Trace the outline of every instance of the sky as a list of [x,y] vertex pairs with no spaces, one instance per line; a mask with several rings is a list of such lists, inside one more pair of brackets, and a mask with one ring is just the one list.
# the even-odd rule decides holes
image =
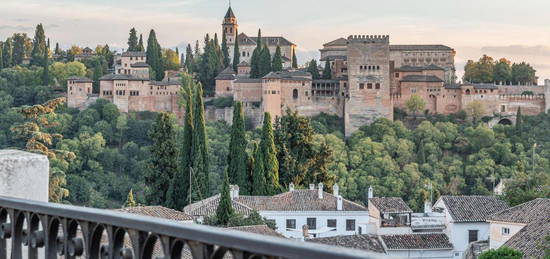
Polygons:
[[[457,50],[455,62],[459,76],[463,73],[463,66],[469,58],[476,60],[484,53],[497,59],[505,57],[514,62],[527,61],[534,66],[540,79],[550,78],[550,14],[550,0],[385,0],[381,1],[363,0],[232,0],[231,4],[239,22],[239,31],[254,36],[260,27],[264,36],[283,36],[297,45],[300,63],[318,56],[322,44],[338,38],[356,34],[360,35],[379,34],[390,35],[391,44],[444,44]],[[58,42],[62,47],[67,48],[74,44],[93,47],[99,44],[106,44],[117,49],[125,48],[129,29],[134,26],[146,39],[150,29],[154,29],[162,47],[181,47],[203,37],[207,33],[221,32],[221,23],[229,4],[228,0],[6,0],[0,0],[0,41],[16,32],[26,32],[32,37],[36,24],[42,23],[52,43]]]

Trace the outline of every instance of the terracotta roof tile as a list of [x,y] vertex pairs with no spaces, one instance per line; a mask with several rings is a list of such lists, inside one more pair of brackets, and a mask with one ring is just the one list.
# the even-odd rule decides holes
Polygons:
[[485,222],[489,216],[493,214],[509,208],[508,204],[494,196],[441,196],[440,199],[442,199],[454,222]]
[[[524,258],[542,258],[545,256],[545,252],[541,245],[547,242],[545,238],[550,235],[550,219],[546,219],[532,222],[532,223],[526,226],[508,240],[503,245],[520,251],[524,253]],[[545,215],[548,217],[548,214]]]
[[266,225],[253,225],[249,226],[245,226],[231,227],[227,228],[227,229],[240,231],[265,235],[269,236],[280,237],[284,238],[284,236],[276,231],[270,228]]
[[338,246],[357,249],[365,250],[380,253],[385,253],[384,249],[377,236],[375,235],[348,235],[344,236],[340,236],[317,238],[306,240],[309,242],[319,243],[329,245]]
[[453,246],[450,242],[446,234],[442,233],[429,233],[425,234],[411,234],[389,235],[381,235],[380,238],[384,242],[385,246],[388,250],[418,249],[453,249]]
[[401,198],[395,197],[376,197],[369,199],[369,203],[373,203],[371,204],[376,207],[381,213],[412,213],[412,210],[408,206]]
[[188,221],[193,220],[193,217],[183,212],[160,206],[138,206],[136,207],[130,207],[118,209],[116,211],[124,212],[129,213],[147,216],[155,217],[173,220],[180,221]]
[[488,217],[488,220],[508,222],[519,223],[532,223],[530,222],[546,219],[550,217],[550,199],[539,198],[513,207],[499,212]]

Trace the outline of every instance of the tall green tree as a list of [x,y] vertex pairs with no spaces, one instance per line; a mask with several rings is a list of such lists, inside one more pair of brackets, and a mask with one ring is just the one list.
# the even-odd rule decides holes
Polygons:
[[229,52],[227,44],[227,41],[225,33],[223,33],[222,40],[221,50],[222,52],[222,59],[224,68],[228,67],[229,66],[231,61],[229,56]]
[[12,56],[12,60],[14,65],[18,65],[22,64],[24,59],[26,56],[26,44],[29,40],[26,34],[24,33],[14,33],[12,37],[13,41]]
[[260,143],[260,149],[262,153],[266,180],[266,193],[272,195],[277,193],[280,191],[279,178],[279,163],[277,159],[277,153],[274,141],[273,126],[272,128],[271,115],[267,111],[264,115],[261,140]]
[[521,107],[518,107],[516,115],[516,120],[515,129],[518,135],[520,135],[522,133],[523,127],[523,117],[521,111]]
[[256,43],[256,47],[253,52],[252,56],[250,60],[251,62],[251,66],[250,77],[253,78],[260,78],[261,76],[261,59],[263,50],[263,45],[261,35],[261,29],[258,30],[258,35]]
[[208,198],[209,192],[209,172],[208,153],[206,143],[206,134],[204,112],[203,95],[202,86],[199,84],[196,88],[194,95],[193,120],[194,122],[192,144],[192,163],[193,179],[191,184],[193,187],[193,191],[192,196],[193,200]]
[[264,46],[261,51],[260,60],[259,65],[260,63],[260,72],[259,76],[260,78],[266,75],[272,71],[271,62],[272,62],[270,52],[268,47],[265,43]]
[[3,45],[4,43],[0,41],[0,69],[4,68],[3,55]]
[[331,79],[332,77],[332,73],[331,68],[330,61],[327,60],[325,63],[325,66],[322,74],[322,78],[325,79]]
[[138,42],[137,33],[135,29],[136,28],[131,28],[129,34],[128,42],[128,47],[127,51],[138,51]]
[[204,53],[201,55],[200,62],[198,69],[199,77],[201,83],[208,94],[213,91],[215,84],[215,78],[221,70],[222,66],[221,55],[218,54],[217,48],[215,44],[215,41],[210,39],[208,33],[205,38],[205,42]]
[[176,142],[176,133],[175,120],[171,114],[164,112],[158,114],[151,130],[150,135],[153,142],[151,149],[151,158],[149,163],[149,167],[145,174],[145,183],[147,187],[146,197],[149,204],[154,205],[162,205],[166,203],[167,199],[167,193],[169,189],[171,180],[178,171],[178,152]]
[[220,199],[217,207],[215,216],[218,224],[226,226],[234,213],[231,199],[230,194],[229,177],[227,172],[225,172],[224,177],[222,188],[220,195]]
[[187,73],[192,74],[193,74],[194,70],[194,61],[195,61],[193,52],[190,44],[188,44],[186,49],[185,60],[184,65],[187,71]]
[[318,68],[317,61],[314,59],[312,59],[309,63],[307,70],[307,72],[311,73],[313,79],[315,80],[320,78],[320,76]]
[[155,31],[151,29],[148,39],[147,49],[146,54],[147,62],[150,66],[154,76],[152,77],[154,80],[161,81],[164,76],[164,67],[162,61],[162,52],[161,47],[157,40]]
[[46,62],[45,58],[48,52],[47,47],[44,30],[42,24],[38,24],[35,31],[35,35],[33,41],[31,59],[30,63],[33,65],[41,66],[45,66],[45,62]]
[[280,46],[278,45],[274,54],[272,61],[272,66],[271,64],[272,71],[282,71],[283,69],[283,65],[281,51]]
[[142,34],[140,34],[139,39],[139,41],[137,47],[137,51],[141,51],[141,52],[145,51],[145,50]]
[[233,68],[234,71],[238,71],[238,66],[240,63],[240,53],[238,35],[238,31],[236,31],[236,34],[237,36],[234,43],[233,58],[232,62]]
[[506,60],[505,58],[501,58],[495,65],[493,72],[493,77],[494,81],[500,84],[506,84],[512,80],[512,72],[510,64],[510,61]]
[[178,171],[171,182],[170,188],[167,196],[168,200],[166,206],[173,209],[181,210],[184,206],[188,204],[190,196],[189,193],[189,179],[192,172],[191,169],[193,159],[192,155],[193,133],[193,93],[195,88],[192,76],[188,74],[184,74],[182,77],[182,93],[185,104],[185,113],[183,129],[183,134],[180,141],[180,151],[179,158],[180,166]]
[[227,162],[228,165],[227,170],[230,182],[239,186],[243,194],[248,194],[250,189],[250,185],[248,181],[247,163],[248,155],[246,152],[247,142],[246,138],[244,114],[241,102],[235,102],[233,106],[233,117],[230,142],[229,147],[229,152]]
[[137,203],[134,198],[133,190],[131,188],[130,191],[128,193],[126,201],[124,205],[124,207],[136,207],[137,205]]
[[4,67],[10,67],[14,65],[13,62],[13,57],[12,40],[9,38],[4,42],[3,47],[3,57]]
[[296,53],[295,49],[293,49],[292,54],[292,68],[296,69],[297,67],[298,69],[298,62],[297,60]]
[[259,147],[258,143],[254,143],[254,147],[253,150],[254,154],[252,175],[250,193],[253,195],[267,195],[266,176],[264,166],[264,158],[263,153]]
[[49,85],[51,80],[50,76],[49,67],[49,56],[47,50],[45,53],[44,51],[44,55],[43,60],[44,58],[43,64],[42,83],[43,85],[47,86]]
[[512,66],[512,79],[513,83],[523,85],[536,83],[536,70],[527,63],[526,62],[523,62],[519,63],[514,63]]

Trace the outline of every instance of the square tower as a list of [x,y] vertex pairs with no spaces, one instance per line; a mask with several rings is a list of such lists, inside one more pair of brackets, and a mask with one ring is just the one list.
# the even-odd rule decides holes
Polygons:
[[345,135],[349,136],[360,127],[371,123],[380,118],[384,118],[393,119],[393,110],[390,95],[390,60],[389,35],[356,35],[348,37],[347,49],[348,85],[348,93],[345,104],[344,118],[345,126]]

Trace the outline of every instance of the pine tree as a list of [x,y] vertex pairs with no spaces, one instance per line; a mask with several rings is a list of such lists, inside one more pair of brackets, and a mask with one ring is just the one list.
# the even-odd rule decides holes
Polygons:
[[133,193],[133,189],[130,189],[129,194],[128,192],[127,198],[124,205],[125,208],[130,207],[136,207],[137,205],[136,201],[135,201]]
[[137,47],[137,51],[141,51],[141,52],[145,51],[145,49],[143,41],[142,34],[140,34],[139,41]]
[[247,166],[247,162],[248,156],[246,152],[247,144],[245,126],[244,115],[241,102],[235,102],[233,106],[233,119],[232,123],[231,134],[227,164],[228,164],[227,171],[231,183],[238,185],[244,194],[248,194],[250,187],[248,183]]
[[258,31],[258,35],[256,45],[256,47],[253,52],[251,59],[251,66],[250,77],[253,78],[260,78],[261,76],[261,62],[262,50],[263,46],[261,38],[261,31],[260,28]]
[[330,63],[331,62],[327,60],[325,63],[325,65],[322,76],[322,79],[327,79],[327,80],[332,78],[332,73]]
[[267,195],[266,184],[266,176],[264,166],[264,158],[260,148],[258,144],[254,142],[254,152],[253,167],[251,184],[250,193],[253,195]]
[[192,161],[193,179],[192,184],[194,193],[192,195],[194,200],[207,198],[209,194],[209,177],[208,160],[206,144],[206,134],[204,113],[203,94],[202,86],[198,83],[194,96],[195,98],[193,110],[193,122],[194,122],[192,142]]
[[234,43],[234,50],[233,55],[234,53],[233,60],[233,69],[234,71],[238,71],[238,66],[240,63],[240,53],[238,35],[238,31],[236,31],[236,34],[237,36]]
[[193,78],[189,75],[184,75],[182,78],[182,88],[184,93],[185,107],[185,115],[183,128],[183,134],[180,147],[179,162],[180,160],[180,167],[173,179],[170,186],[167,197],[168,199],[166,206],[173,209],[180,210],[186,205],[188,204],[189,198],[189,177],[191,173],[192,153],[193,123]]
[[298,62],[297,60],[296,53],[295,49],[293,49],[292,54],[292,68],[296,69],[297,67],[298,69]]
[[194,70],[194,57],[192,49],[190,44],[188,44],[186,50],[185,60],[184,65],[186,69],[188,74],[193,74]]
[[147,195],[147,200],[150,205],[161,205],[166,203],[167,199],[167,193],[169,189],[171,181],[178,170],[178,155],[176,143],[176,130],[174,120],[171,114],[164,112],[158,114],[151,130],[150,134],[153,144],[151,147],[151,157],[148,169],[145,174],[145,183],[148,188]]
[[225,33],[224,33],[222,37],[222,44],[221,48],[223,60],[223,64],[224,68],[228,67],[229,66],[231,61],[230,60],[228,49],[226,36]]
[[43,53],[47,53],[47,48],[44,30],[42,24],[38,24],[35,31],[35,35],[33,41],[33,45],[31,55],[31,59],[30,61],[32,65],[40,66],[44,66],[45,62],[45,54]]
[[135,29],[136,28],[131,28],[129,35],[128,42],[128,47],[127,51],[138,51],[138,42],[137,33]]
[[47,51],[46,51],[43,58],[44,60],[43,66],[42,81],[43,85],[48,86],[50,82],[49,62],[49,56]]
[[230,193],[229,178],[227,172],[225,172],[224,177],[222,188],[218,205],[215,216],[218,224],[225,226],[227,225],[230,219],[234,212],[232,207],[232,203]]
[[12,40],[9,38],[4,42],[3,47],[3,56],[4,68],[10,67],[14,65],[13,62],[13,53]]
[[277,154],[274,142],[274,138],[272,125],[270,113],[266,112],[264,115],[264,119],[263,123],[262,134],[260,145],[260,149],[262,153],[265,173],[266,183],[266,188],[267,194],[275,194],[280,191],[279,180],[279,170],[278,161],[276,155]]
[[147,61],[151,68],[153,72],[154,78],[153,79],[159,81],[163,80],[164,74],[164,70],[162,62],[162,54],[160,45],[157,40],[155,31],[151,30],[149,35],[147,49],[146,53]]
[[314,80],[319,79],[320,77],[318,68],[317,63],[315,59],[312,59],[309,63],[307,70],[307,72],[311,73],[313,81]]
[[282,58],[280,46],[278,45],[274,54],[272,61],[271,70],[274,71],[282,71],[283,69]]

